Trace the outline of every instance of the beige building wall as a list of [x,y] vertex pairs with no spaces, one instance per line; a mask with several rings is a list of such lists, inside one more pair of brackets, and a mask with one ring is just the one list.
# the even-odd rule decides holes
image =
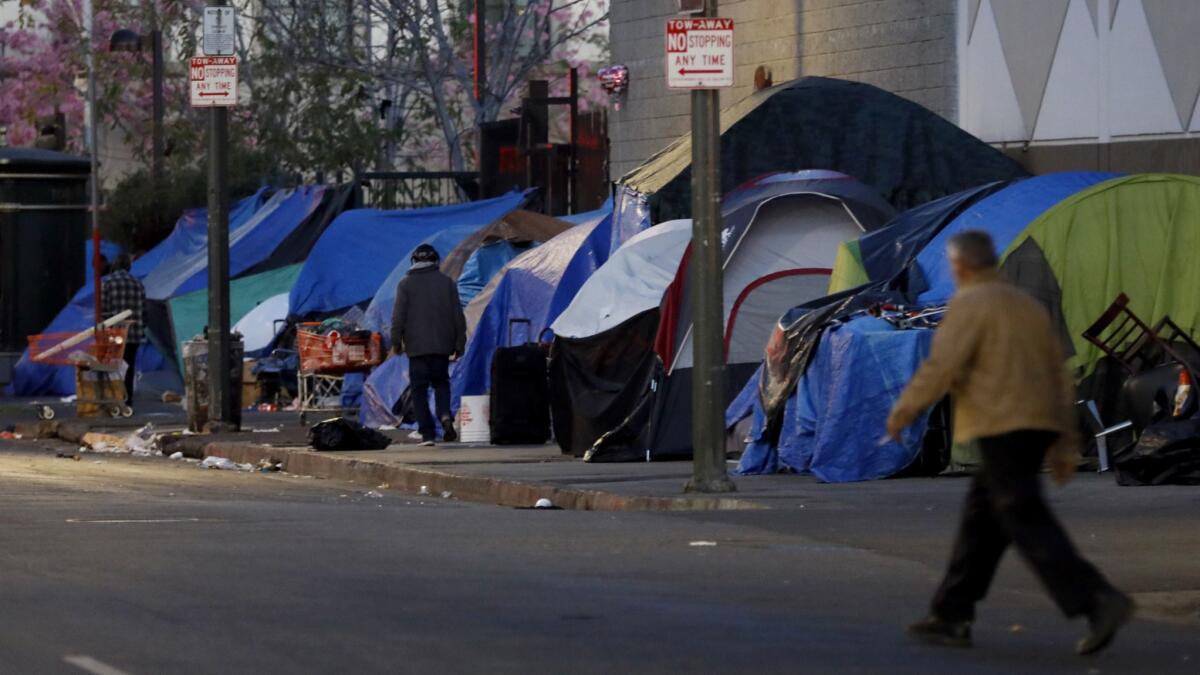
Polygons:
[[[722,0],[719,14],[735,20],[736,87],[722,91],[722,108],[751,93],[755,68],[761,65],[771,68],[776,83],[807,75],[829,76],[870,83],[913,100],[954,121],[957,115],[956,26],[958,0]],[[676,0],[612,0],[610,34],[612,63],[629,66],[631,81],[621,109],[610,114],[613,178],[630,171],[689,129],[689,94],[667,90],[664,69],[665,20],[676,15]]]

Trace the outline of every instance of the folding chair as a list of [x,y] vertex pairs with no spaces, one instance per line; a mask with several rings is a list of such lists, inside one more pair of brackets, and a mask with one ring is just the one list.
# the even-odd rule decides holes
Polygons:
[[1081,412],[1081,416],[1088,431],[1096,441],[1099,466],[1098,472],[1102,473],[1110,470],[1108,445],[1107,440],[1109,436],[1124,431],[1133,427],[1133,422],[1128,420],[1115,425],[1106,427],[1101,419],[1097,405],[1094,400],[1080,400],[1075,404]]

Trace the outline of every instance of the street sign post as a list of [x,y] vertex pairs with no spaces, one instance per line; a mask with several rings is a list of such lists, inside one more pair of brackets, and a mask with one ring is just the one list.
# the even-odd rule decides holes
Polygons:
[[734,81],[734,20],[717,17],[717,0],[703,0],[702,17],[667,20],[666,69],[669,88],[691,88],[692,140],[691,186],[693,231],[690,265],[693,330],[692,444],[693,454],[693,475],[684,489],[690,492],[717,493],[732,492],[737,488],[729,477],[725,460],[725,372],[722,249],[720,203],[720,101],[718,88],[732,86]]
[[697,18],[671,19],[667,21],[666,69],[669,88],[682,89],[707,89],[732,87],[734,82],[734,20],[726,18],[702,17]]
[[236,56],[202,56],[192,58],[190,62],[190,98],[192,107],[230,107],[237,105],[238,75],[238,60]]
[[206,56],[230,56],[235,54],[236,36],[236,21],[234,8],[230,6],[209,6],[204,9],[202,51]]
[[229,193],[227,177],[229,158],[228,108],[237,102],[237,57],[233,56],[236,30],[236,17],[228,0],[207,0],[202,44],[206,56],[193,59],[191,71],[192,106],[209,107],[208,156],[208,323],[206,334],[209,350],[209,426],[212,431],[237,430],[238,422],[232,391],[231,368],[241,366],[232,362],[230,302],[229,223]]

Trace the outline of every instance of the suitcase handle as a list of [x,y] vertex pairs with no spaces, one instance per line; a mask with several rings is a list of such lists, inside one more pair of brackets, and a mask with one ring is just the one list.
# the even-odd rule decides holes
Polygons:
[[520,318],[522,319],[509,319],[508,332],[508,346],[513,346],[513,329],[516,324],[526,324],[526,343],[528,343],[531,336],[532,328],[532,323],[530,319]]

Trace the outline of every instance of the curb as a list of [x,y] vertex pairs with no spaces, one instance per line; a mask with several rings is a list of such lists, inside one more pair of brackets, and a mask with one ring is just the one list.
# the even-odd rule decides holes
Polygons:
[[359,483],[373,486],[386,483],[393,489],[416,493],[423,487],[433,494],[449,492],[458,500],[512,507],[531,507],[538,499],[547,498],[557,507],[568,510],[611,511],[681,511],[760,510],[767,507],[747,500],[727,497],[670,497],[634,496],[494,478],[462,475],[309,451],[233,442],[213,442],[204,446],[203,456],[221,456],[238,463],[256,464],[264,460],[281,464],[288,473]]
[[[724,496],[705,497],[693,496],[663,497],[628,495],[504,479],[464,475],[293,448],[284,448],[233,441],[211,441],[205,435],[165,436],[163,446],[164,455],[180,452],[186,457],[200,459],[211,456],[223,457],[238,463],[256,464],[264,460],[280,464],[287,473],[325,479],[340,480],[371,486],[386,484],[392,489],[416,493],[424,486],[433,495],[450,492],[457,500],[511,507],[531,507],[538,499],[547,498],[558,508],[569,510],[607,511],[702,511],[761,510],[769,507],[748,500]],[[100,442],[120,446],[122,437],[91,431],[89,425],[73,422],[44,421],[18,428],[25,436],[35,438],[55,438],[74,443],[90,444]]]

